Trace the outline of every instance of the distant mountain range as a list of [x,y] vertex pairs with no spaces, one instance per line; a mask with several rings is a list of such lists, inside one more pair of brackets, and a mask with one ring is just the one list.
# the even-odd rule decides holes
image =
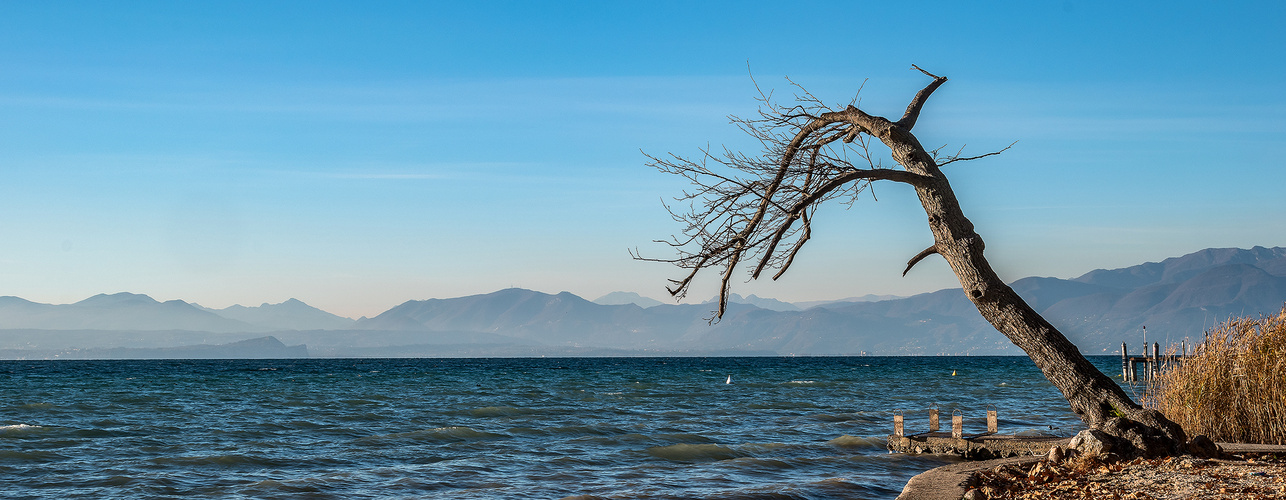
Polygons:
[[262,332],[280,330],[338,329],[351,327],[356,321],[322,311],[295,299],[278,304],[266,304],[256,307],[233,306],[223,309],[212,309],[178,300],[160,302],[146,295],[127,293],[100,294],[72,304],[57,305],[37,303],[10,296],[0,297],[0,329],[80,330],[85,329],[110,330],[184,330],[214,332]]
[[[53,352],[44,357],[62,359],[275,359],[306,358],[310,356],[305,345],[287,346],[274,336],[268,336],[215,345],[192,345],[173,347],[142,348],[136,347],[122,347],[74,349],[64,349]],[[0,349],[0,358],[28,358],[31,353],[23,350]]]
[[[729,296],[729,303],[749,304],[765,309],[780,311],[796,311],[818,306],[827,306],[844,305],[856,302],[870,302],[905,298],[894,295],[878,295],[870,294],[863,296],[832,300],[811,301],[791,303],[769,298],[761,298],[753,294],[745,297],[732,292]],[[634,304],[644,308],[652,307],[666,304],[658,300],[642,296],[634,292],[616,291],[593,300],[594,304],[613,305]],[[719,298],[715,297],[703,302],[707,304],[716,304]]]
[[276,305],[265,303],[257,307],[249,307],[235,305],[222,309],[211,309],[192,304],[198,308],[219,316],[251,325],[258,330],[314,330],[343,329],[353,327],[355,320],[326,312],[308,305],[301,301],[293,298]]
[[[410,300],[375,317],[355,320],[330,314],[293,299],[279,304],[211,309],[177,300],[159,302],[145,295],[125,293],[95,296],[70,305],[39,304],[15,297],[0,297],[0,358],[89,357],[243,357],[257,351],[283,357],[318,356],[719,355],[723,354],[812,355],[858,354],[915,355],[952,354],[1022,354],[986,322],[958,288],[906,297],[875,296],[795,304],[753,296],[734,295],[722,321],[709,324],[713,304],[666,304],[629,292],[614,292],[592,302],[567,292],[552,295],[524,289],[508,289],[486,294],[447,299]],[[1013,288],[1084,351],[1091,354],[1116,353],[1122,341],[1130,342],[1131,350],[1141,349],[1141,329],[1147,325],[1151,340],[1199,339],[1204,330],[1232,317],[1276,313],[1286,304],[1286,247],[1248,249],[1212,249],[1122,269],[1092,271],[1074,279],[1025,277],[1012,283]]]

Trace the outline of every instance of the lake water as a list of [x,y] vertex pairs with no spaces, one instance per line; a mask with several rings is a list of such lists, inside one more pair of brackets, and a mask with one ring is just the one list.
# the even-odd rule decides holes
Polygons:
[[[967,432],[983,431],[988,404],[999,410],[1001,432],[1073,434],[1079,424],[1063,399],[1025,357],[752,357],[738,358],[349,359],[118,361],[0,361],[0,476],[4,496],[15,498],[540,498],[766,499],[775,498],[894,498],[911,476],[953,459],[889,454],[883,446],[896,411],[905,412],[909,432],[927,431],[927,408],[936,405],[946,415],[960,408]],[[1119,369],[1118,358],[1093,358],[1107,374]]]

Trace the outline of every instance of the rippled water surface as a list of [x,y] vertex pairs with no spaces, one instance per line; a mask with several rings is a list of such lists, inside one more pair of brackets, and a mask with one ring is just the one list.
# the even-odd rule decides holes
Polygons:
[[[967,431],[982,431],[986,405],[998,407],[1002,432],[1071,434],[1077,423],[1060,396],[1024,357],[873,357],[755,358],[361,359],[121,361],[0,361],[0,472],[6,496],[22,498],[158,498],[188,496],[264,498],[567,498],[893,498],[911,476],[951,460],[944,457],[912,457],[887,453],[883,445],[895,411],[906,412],[909,433],[927,425],[927,407],[963,410]],[[1095,360],[1107,372],[1113,359]]]

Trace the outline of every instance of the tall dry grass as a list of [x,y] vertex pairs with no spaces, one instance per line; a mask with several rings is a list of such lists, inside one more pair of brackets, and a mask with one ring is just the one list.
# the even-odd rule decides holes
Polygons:
[[1173,421],[1181,425],[1189,436],[1205,435],[1216,441],[1273,444],[1286,444],[1286,307],[1277,315],[1257,319],[1245,318],[1232,320],[1207,333],[1207,338],[1198,346],[1194,354],[1177,366],[1165,371],[1151,382],[1142,398],[1145,405],[1159,410]]

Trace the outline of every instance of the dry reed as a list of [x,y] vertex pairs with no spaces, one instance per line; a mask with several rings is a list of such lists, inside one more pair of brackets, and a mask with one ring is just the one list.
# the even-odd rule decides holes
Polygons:
[[1189,436],[1205,435],[1216,441],[1273,444],[1286,444],[1286,307],[1276,316],[1234,319],[1209,332],[1194,354],[1153,379],[1142,398],[1146,406],[1155,408],[1183,427]]

